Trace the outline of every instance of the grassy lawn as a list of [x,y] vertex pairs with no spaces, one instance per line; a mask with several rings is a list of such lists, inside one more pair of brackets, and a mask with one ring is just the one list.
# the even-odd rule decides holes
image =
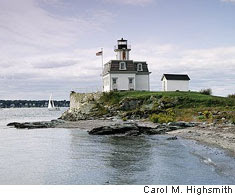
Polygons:
[[104,102],[111,104],[116,104],[126,98],[141,99],[147,99],[151,97],[151,96],[155,97],[159,99],[162,98],[177,99],[180,104],[176,107],[183,108],[194,107],[192,108],[201,107],[223,107],[225,110],[227,105],[227,109],[235,109],[235,98],[220,97],[218,96],[205,95],[198,92],[166,92],[134,91],[124,91],[122,92],[116,92],[104,93],[103,98]]
[[[222,97],[202,94],[198,92],[166,92],[132,91],[120,91],[116,92],[104,93],[103,94],[100,100],[102,105],[114,106],[118,110],[120,110],[120,106],[125,102],[129,102],[132,100],[139,102],[137,106],[131,109],[124,111],[128,114],[126,116],[138,115],[142,115],[147,113],[151,121],[160,121],[164,122],[171,121],[206,121],[211,122],[216,119],[221,120],[225,118],[231,121],[235,122],[235,98]],[[146,110],[142,109],[147,106],[151,106],[151,110]],[[220,114],[216,114],[217,112],[221,112]]]

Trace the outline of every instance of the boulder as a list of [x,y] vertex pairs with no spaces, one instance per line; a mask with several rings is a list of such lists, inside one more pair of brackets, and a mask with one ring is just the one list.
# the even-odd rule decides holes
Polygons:
[[11,122],[13,123],[8,123],[7,126],[15,126],[21,124],[18,122]]
[[25,123],[13,122],[6,125],[8,126],[12,126],[18,129],[30,129],[47,128],[52,128],[57,127],[55,126],[61,123],[63,123],[63,121],[59,120],[51,120],[53,121],[49,121],[33,122],[23,122]]
[[118,124],[119,123],[109,126],[102,126],[97,128],[93,128],[91,131],[87,132],[92,135],[109,135],[120,134],[124,134],[130,131],[134,130],[138,131],[139,129],[135,123],[130,123]]
[[136,123],[128,123],[118,124],[119,123],[109,126],[102,126],[97,128],[93,128],[91,131],[87,132],[92,135],[109,135],[122,134],[135,136],[143,134],[148,135],[155,135],[160,134],[164,134],[169,130],[165,127],[160,126],[158,127],[154,127],[137,125]]
[[184,128],[189,127],[193,127],[197,125],[196,123],[188,122],[178,121],[180,122],[172,122],[168,123],[168,126],[175,126]]
[[149,135],[154,135],[165,134],[167,130],[166,128],[161,128],[157,129],[147,129],[141,132],[144,134]]
[[172,131],[177,130],[182,128],[178,126],[168,126],[167,129],[168,127],[168,131]]
[[170,137],[166,139],[168,140],[175,140],[179,139],[175,136],[174,137]]
[[123,111],[127,111],[134,110],[142,104],[142,101],[138,99],[131,99],[127,98],[123,100],[120,102],[120,107],[119,109]]
[[141,132],[137,130],[132,130],[128,132],[124,135],[129,136],[137,136],[141,134]]

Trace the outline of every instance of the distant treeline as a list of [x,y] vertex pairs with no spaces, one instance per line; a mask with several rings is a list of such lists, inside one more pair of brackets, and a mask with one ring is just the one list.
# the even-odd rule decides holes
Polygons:
[[[0,100],[0,108],[13,108],[36,107],[47,107],[48,105],[48,100]],[[54,100],[54,105],[57,107],[69,107],[70,103],[69,101],[64,100],[58,101]]]

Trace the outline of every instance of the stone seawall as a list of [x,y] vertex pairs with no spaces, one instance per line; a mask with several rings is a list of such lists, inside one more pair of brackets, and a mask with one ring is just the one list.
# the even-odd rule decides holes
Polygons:
[[71,92],[70,97],[70,109],[65,112],[61,117],[61,119],[72,121],[82,120],[91,119],[91,117],[93,117],[95,109],[96,109],[97,103],[102,94],[101,92],[93,93],[81,93]]
[[102,93],[101,92],[93,93],[81,93],[71,92],[70,97],[70,108],[71,110],[75,109],[79,109],[85,105],[89,104],[90,102],[91,104],[97,101],[100,97]]

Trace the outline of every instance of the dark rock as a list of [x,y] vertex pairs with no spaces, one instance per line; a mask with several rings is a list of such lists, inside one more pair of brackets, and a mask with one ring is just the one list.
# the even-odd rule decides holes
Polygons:
[[143,131],[142,130],[143,134],[150,135],[154,135],[165,134],[167,130],[166,128],[162,128],[158,129],[147,129]]
[[137,99],[127,99],[129,98],[122,100],[120,103],[120,110],[127,111],[136,109],[138,106],[142,104],[142,101]]
[[124,135],[129,136],[137,136],[141,134],[141,132],[137,130],[132,130],[128,132]]
[[168,127],[168,131],[172,131],[177,130],[182,128],[178,126],[168,126],[167,129]]
[[52,128],[56,127],[56,125],[63,123],[65,122],[61,120],[51,120],[53,121],[39,122],[29,122],[21,123],[15,122],[7,124],[7,126],[12,126],[19,129],[31,129],[46,128]]
[[8,123],[7,126],[12,126],[19,125],[21,123],[15,122],[11,122],[13,123]]
[[175,136],[174,137],[170,137],[166,139],[168,140],[175,140],[179,139]]
[[15,125],[16,128],[21,129],[30,129],[45,128],[49,128],[49,125],[45,123],[41,122],[43,123],[35,122],[37,123],[20,123]]
[[137,125],[136,123],[124,123],[122,124],[117,124],[109,126],[104,126],[92,129],[92,130],[88,132],[89,134],[94,135],[106,135],[123,134],[135,136],[142,134],[149,135],[165,134],[170,129],[163,125],[161,125],[153,127]]
[[167,126],[176,126],[185,128],[186,127],[193,127],[197,125],[198,124],[194,123],[189,122],[191,123],[187,122],[171,122],[167,124],[169,125]]
[[139,129],[135,123],[126,123],[122,124],[117,124],[109,126],[104,126],[96,128],[94,128],[90,131],[88,133],[92,135],[109,135],[120,134],[124,134],[132,130],[139,130]]

